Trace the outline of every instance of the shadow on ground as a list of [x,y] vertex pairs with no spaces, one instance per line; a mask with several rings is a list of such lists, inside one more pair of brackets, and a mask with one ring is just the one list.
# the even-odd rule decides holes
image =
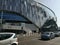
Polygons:
[[37,39],[40,40],[45,41],[49,41],[49,39]]

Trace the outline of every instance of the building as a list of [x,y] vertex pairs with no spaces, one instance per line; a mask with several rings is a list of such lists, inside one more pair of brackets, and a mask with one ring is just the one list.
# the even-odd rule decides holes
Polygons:
[[[26,29],[27,30],[29,27],[29,30],[38,30],[42,28],[42,26],[43,28],[47,20],[51,20],[52,19],[56,22],[53,24],[56,24],[57,19],[54,12],[49,8],[42,4],[34,1],[35,0],[17,0],[19,1],[15,0],[1,0],[0,3],[0,19],[1,17],[0,21],[1,19],[0,23],[1,25],[1,29],[8,29],[12,30],[12,29],[16,30],[20,30],[23,29],[21,30]],[[31,26],[34,27],[34,28],[31,28]],[[56,28],[56,27],[57,26],[53,27]],[[35,27],[37,29],[34,29]],[[14,3],[13,4],[13,2],[14,2]],[[33,25],[31,25],[31,24],[32,24]],[[27,29],[26,28],[27,26]],[[23,32],[23,31],[22,30],[22,32]]]

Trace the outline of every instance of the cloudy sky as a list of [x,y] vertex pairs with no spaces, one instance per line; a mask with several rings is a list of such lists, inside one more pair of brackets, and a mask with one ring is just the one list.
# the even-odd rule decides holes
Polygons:
[[45,5],[54,11],[57,17],[57,23],[59,27],[60,25],[60,0],[36,0],[36,1],[41,3]]

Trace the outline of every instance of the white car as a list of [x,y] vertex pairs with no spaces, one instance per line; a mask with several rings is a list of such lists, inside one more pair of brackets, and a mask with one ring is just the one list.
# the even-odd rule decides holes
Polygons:
[[9,33],[5,32],[7,33],[0,33],[0,45],[18,45],[17,37],[15,33]]

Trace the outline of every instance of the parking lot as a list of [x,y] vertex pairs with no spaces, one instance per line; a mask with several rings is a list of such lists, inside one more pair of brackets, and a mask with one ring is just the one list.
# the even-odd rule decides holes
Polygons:
[[[22,39],[21,40],[19,40],[19,45],[60,45],[60,37],[55,37],[54,39],[51,39],[51,40],[42,40],[39,37],[36,37],[34,38],[34,37],[29,37],[29,38],[28,37],[23,39],[23,40]],[[24,40],[24,39],[26,39]],[[27,38],[28,38],[28,39]],[[30,39],[29,39],[30,38]]]

